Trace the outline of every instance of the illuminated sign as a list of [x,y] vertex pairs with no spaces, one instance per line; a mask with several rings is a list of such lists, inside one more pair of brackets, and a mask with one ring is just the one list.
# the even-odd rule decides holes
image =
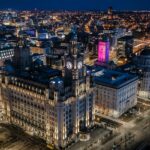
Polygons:
[[108,62],[109,60],[109,42],[104,42],[100,41],[98,44],[98,61],[101,62]]

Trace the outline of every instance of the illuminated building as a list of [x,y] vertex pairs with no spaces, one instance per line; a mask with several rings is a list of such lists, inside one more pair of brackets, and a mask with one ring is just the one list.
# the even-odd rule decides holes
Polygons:
[[[66,53],[63,59],[63,67],[62,74],[60,70],[58,70],[49,68],[45,66],[26,68],[28,65],[27,58],[19,61],[18,53],[14,53],[18,56],[15,56],[15,62],[21,62],[21,65],[17,66],[17,69],[21,67],[21,70],[16,70],[14,74],[0,73],[0,89],[1,97],[0,97],[2,117],[1,119],[8,122],[16,125],[24,129],[29,134],[38,136],[46,141],[48,145],[54,146],[58,148],[58,149],[64,147],[74,140],[75,142],[81,131],[85,131],[94,125],[94,120],[95,112],[94,108],[95,102],[94,88],[90,84],[90,76],[86,76],[86,68],[83,63],[84,59],[83,55],[79,53],[78,48],[78,44],[76,40],[77,39],[73,39],[70,45],[69,53]],[[20,49],[26,49],[26,56],[28,56],[28,48],[24,47],[20,47]],[[23,53],[18,49],[19,55]]]
[[139,96],[147,99],[150,99],[150,48],[146,48],[141,52],[140,56],[137,57],[137,59],[136,63],[141,70],[142,72],[142,77],[139,84],[139,90],[138,92]]
[[114,8],[110,7],[108,9],[107,15],[108,13],[108,19],[113,19],[113,9]]
[[96,103],[95,110],[97,115],[103,114],[104,115],[112,117],[117,118],[127,111],[129,109],[133,107],[137,104],[137,86],[138,80],[137,76],[131,75],[127,73],[123,73],[115,71],[103,69],[102,67],[102,69],[98,71],[93,74],[94,78],[94,81],[96,85],[96,100],[95,105]]
[[130,58],[133,52],[133,36],[126,36],[119,38],[117,44],[117,58],[123,57]]
[[30,50],[29,46],[27,45],[26,41],[20,41],[22,40],[18,41],[18,43],[14,51],[13,64],[15,67],[15,69],[19,70],[23,70],[29,67],[31,63]]
[[98,46],[98,62],[103,63],[108,63],[109,62],[109,58],[110,46],[109,40],[108,39],[106,40],[99,41]]
[[14,49],[11,45],[10,47],[0,47],[0,66],[3,66],[5,61],[5,60],[12,59],[12,58],[14,55]]
[[102,32],[108,34],[109,34],[110,42],[110,46],[116,48],[117,48],[117,43],[118,39],[124,36],[126,35],[124,34],[128,34],[127,33],[125,28],[114,28],[116,29],[103,30],[106,32]]

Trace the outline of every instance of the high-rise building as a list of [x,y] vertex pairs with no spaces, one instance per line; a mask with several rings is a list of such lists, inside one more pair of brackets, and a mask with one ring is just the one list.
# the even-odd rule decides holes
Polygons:
[[103,63],[108,63],[109,61],[109,56],[110,48],[110,44],[108,38],[103,39],[105,38],[102,39],[104,40],[100,40],[98,44],[98,62]]
[[30,48],[27,44],[27,43],[28,42],[24,41],[19,40],[17,45],[14,51],[13,63],[15,68],[15,69],[19,70],[23,70],[27,68],[31,65],[30,49]]
[[133,36],[126,36],[119,38],[117,44],[117,58],[123,57],[130,58],[132,56],[133,52],[133,44],[134,40],[133,42]]

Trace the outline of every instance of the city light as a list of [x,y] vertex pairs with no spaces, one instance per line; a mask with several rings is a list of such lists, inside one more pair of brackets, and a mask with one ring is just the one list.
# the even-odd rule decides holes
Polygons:
[[[48,149],[63,150],[141,150],[150,149],[150,70],[150,11],[142,10],[148,8],[149,4],[143,1],[139,2],[126,0],[122,0],[120,4],[116,1],[110,4],[109,0],[102,5],[97,1],[85,2],[85,0],[79,1],[74,0],[70,1],[55,0],[50,1],[30,0],[30,2],[25,0],[18,2],[6,0],[0,3],[0,104],[0,150],[16,150],[20,149],[25,150],[46,150]],[[104,6],[109,8],[104,10]],[[7,9],[12,7],[14,9]]]
[[109,60],[109,53],[110,49],[109,42],[105,42],[99,41],[98,46],[98,61],[101,62],[108,62]]

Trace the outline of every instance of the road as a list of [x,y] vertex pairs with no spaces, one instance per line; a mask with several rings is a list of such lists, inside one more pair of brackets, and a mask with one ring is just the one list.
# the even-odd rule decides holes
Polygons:
[[45,143],[40,139],[38,139],[34,137],[32,137],[28,135],[22,131],[20,129],[13,126],[9,124],[0,124],[0,150],[48,150],[46,143]]
[[133,48],[133,52],[136,53],[140,52],[141,50],[142,49],[146,46],[150,46],[150,39],[144,39],[146,40],[141,39],[143,40],[137,40],[136,38],[135,43],[136,43]]
[[[119,129],[121,130],[117,131],[121,134],[120,135],[114,138],[105,144],[103,145],[99,144],[92,149],[93,150],[112,150],[113,148],[113,144],[115,148],[114,142],[115,143],[120,145],[120,148],[119,146],[118,150],[133,150],[139,143],[140,142],[144,140],[142,139],[149,139],[150,137],[150,131],[149,133],[150,127],[150,110],[149,110],[143,114],[140,114],[142,115],[138,117],[143,117],[141,118],[143,119],[138,122],[137,123],[137,119],[135,119],[128,123],[124,124],[124,126]],[[117,150],[117,147],[116,149]]]

